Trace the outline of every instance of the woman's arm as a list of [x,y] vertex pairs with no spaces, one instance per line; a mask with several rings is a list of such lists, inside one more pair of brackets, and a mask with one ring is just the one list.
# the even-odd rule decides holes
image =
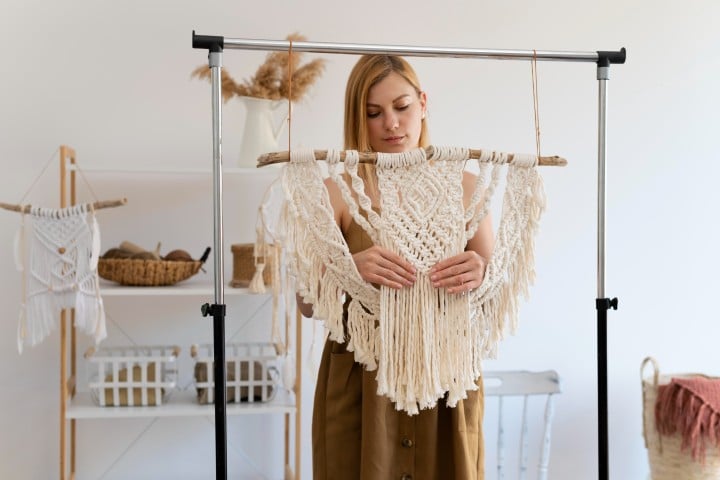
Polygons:
[[313,318],[313,305],[309,303],[305,303],[300,295],[301,294],[296,293],[296,300],[298,308],[303,316],[307,318]]

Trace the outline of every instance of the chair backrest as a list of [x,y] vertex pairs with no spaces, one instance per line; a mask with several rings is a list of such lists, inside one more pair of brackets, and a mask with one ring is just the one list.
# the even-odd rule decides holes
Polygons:
[[[488,479],[492,479],[492,460],[488,461],[492,454],[491,433],[497,430],[496,459],[497,480],[503,480],[507,478],[547,480],[551,440],[551,425],[554,412],[553,396],[561,392],[558,374],[553,370],[537,372],[523,371],[487,371],[483,373],[483,381],[485,396],[485,408],[484,431],[486,442],[486,472]],[[519,431],[518,448],[517,452],[507,450],[508,440],[506,433],[514,430]],[[528,460],[532,459],[537,465],[537,476],[528,476]],[[497,416],[492,415],[493,408],[497,408]],[[531,429],[531,425],[543,428]],[[515,466],[511,464],[512,459],[516,460]],[[507,411],[518,412],[509,415]],[[530,445],[538,445],[534,449]]]

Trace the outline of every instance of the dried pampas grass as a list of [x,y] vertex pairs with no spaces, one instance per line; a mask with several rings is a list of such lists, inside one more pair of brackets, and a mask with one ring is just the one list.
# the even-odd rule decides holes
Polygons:
[[[222,95],[225,102],[236,96],[245,96],[275,100],[286,99],[293,101],[298,101],[306,94],[310,87],[321,74],[325,66],[325,59],[316,59],[300,67],[301,53],[293,51],[291,55],[289,52],[273,52],[268,54],[265,61],[258,69],[253,77],[240,83],[236,82],[225,70],[221,70]],[[210,79],[210,69],[206,66],[200,66],[193,71],[191,77]],[[303,41],[307,38],[294,32],[286,38],[291,41]]]

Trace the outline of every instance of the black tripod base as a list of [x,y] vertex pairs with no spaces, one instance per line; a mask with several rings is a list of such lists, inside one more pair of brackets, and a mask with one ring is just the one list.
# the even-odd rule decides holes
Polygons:
[[609,480],[609,452],[608,429],[608,403],[607,370],[607,313],[610,308],[616,310],[618,306],[618,299],[596,298],[597,322],[597,338],[598,346],[597,353],[598,359],[597,363],[598,395],[598,444],[599,466],[599,480]]
[[206,303],[200,308],[204,317],[212,315],[213,319],[214,359],[214,386],[216,464],[216,480],[227,480],[227,438],[226,385],[225,338],[224,332],[226,307],[223,303],[210,305]]

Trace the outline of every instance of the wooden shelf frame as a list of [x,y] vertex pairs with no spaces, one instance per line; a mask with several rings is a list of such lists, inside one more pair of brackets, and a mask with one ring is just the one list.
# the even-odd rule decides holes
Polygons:
[[[179,391],[171,393],[167,405],[147,407],[101,407],[94,404],[89,393],[76,391],[77,379],[77,334],[75,326],[74,309],[63,309],[60,314],[60,398],[59,419],[60,423],[59,480],[75,480],[77,467],[76,458],[77,421],[91,419],[131,418],[194,417],[213,416],[214,405],[199,405],[187,391]],[[252,414],[284,414],[285,441],[284,464],[286,472],[292,472],[292,478],[300,480],[301,439],[302,331],[302,317],[298,310],[296,315],[295,350],[296,377],[293,390],[294,402],[282,388],[278,393],[279,398],[264,404],[227,404],[227,415],[232,416]],[[130,168],[78,167],[76,151],[69,146],[61,145],[59,155],[60,209],[77,204],[76,174],[80,171],[84,173],[133,174],[212,174],[211,170],[199,168]],[[124,296],[212,296],[215,287],[209,283],[191,280],[177,285],[165,287],[126,287],[101,281],[100,286],[101,296],[119,297]],[[260,175],[277,174],[279,170],[273,169],[230,168],[224,171],[230,175]],[[290,465],[291,449],[290,440],[291,414],[295,416],[294,439],[294,464]],[[228,296],[250,295],[249,289],[227,287],[224,294]],[[290,331],[286,324],[286,341],[289,340]]]

